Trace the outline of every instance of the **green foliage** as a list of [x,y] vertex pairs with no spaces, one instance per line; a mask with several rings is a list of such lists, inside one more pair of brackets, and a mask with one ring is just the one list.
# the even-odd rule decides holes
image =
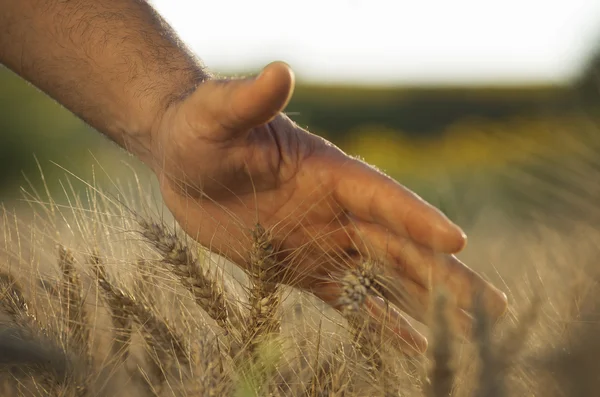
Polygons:
[[25,184],[23,174],[29,177],[39,174],[37,170],[36,157],[52,175],[52,168],[58,171],[57,167],[47,167],[49,160],[73,170],[81,170],[84,157],[89,157],[89,152],[99,153],[110,146],[109,142],[98,134],[92,132],[82,121],[31,85],[24,81],[7,69],[0,66],[0,189],[4,189],[3,196],[19,194],[16,186]]
[[[597,128],[594,120],[600,120],[596,111],[583,113],[581,108],[575,111],[576,101],[570,88],[546,86],[530,87],[407,87],[401,88],[299,85],[287,111],[300,125],[331,140],[349,153],[363,158],[399,180],[451,215],[469,213],[459,210],[461,206],[476,205],[478,200],[495,200],[499,197],[489,175],[511,164],[517,164],[536,157],[563,156],[572,151],[572,136]],[[48,162],[53,161],[89,180],[90,152],[106,166],[115,163],[116,147],[48,97],[6,69],[0,69],[0,186],[5,197],[18,195],[17,185],[27,184],[21,173],[29,177],[38,175],[35,157],[41,162],[49,177],[53,172],[62,172],[58,167],[50,167]],[[476,184],[483,197],[458,197],[450,187],[463,186],[467,188]]]
[[307,125],[315,132],[336,141],[343,138],[349,130],[368,124],[375,124],[390,130],[402,131],[410,137],[421,138],[437,138],[440,132],[448,126],[466,118],[477,118],[489,120],[496,120],[543,112],[550,114],[567,111],[575,106],[575,102],[571,100],[570,90],[565,87],[542,86],[504,87],[393,87],[386,88],[341,86],[306,86],[300,85],[296,90],[291,102],[287,109],[302,126]]

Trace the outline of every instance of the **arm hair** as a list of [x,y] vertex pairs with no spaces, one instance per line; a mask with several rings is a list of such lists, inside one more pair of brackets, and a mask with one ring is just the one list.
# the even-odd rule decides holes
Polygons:
[[145,0],[0,0],[0,62],[45,92],[89,124],[145,161],[148,159],[151,142],[151,129],[155,122],[170,104],[194,90],[198,84],[211,77],[201,62],[186,47],[166,22]]

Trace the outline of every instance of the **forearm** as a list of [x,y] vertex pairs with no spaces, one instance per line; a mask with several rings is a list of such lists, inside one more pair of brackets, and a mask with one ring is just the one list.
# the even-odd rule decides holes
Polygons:
[[207,76],[199,60],[195,59],[150,5],[140,0],[0,0],[0,61],[18,74],[44,91],[89,124],[138,156],[145,162],[149,161],[152,125],[168,105],[191,90]]

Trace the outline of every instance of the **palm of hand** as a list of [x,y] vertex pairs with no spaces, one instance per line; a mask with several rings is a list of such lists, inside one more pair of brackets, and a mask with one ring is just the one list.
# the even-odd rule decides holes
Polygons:
[[[154,142],[155,166],[166,204],[185,231],[193,238],[241,264],[249,261],[250,231],[257,222],[272,232],[286,281],[313,293],[334,307],[339,307],[342,286],[333,277],[365,257],[377,257],[387,264],[384,270],[390,280],[385,286],[389,300],[417,320],[425,321],[424,313],[429,304],[429,291],[434,284],[443,284],[455,297],[458,307],[454,314],[465,333],[471,326],[472,297],[475,291],[481,292],[492,315],[496,316],[505,310],[506,298],[449,253],[459,251],[465,243],[462,232],[437,211],[390,179],[360,161],[351,158],[326,141],[301,129],[279,112],[287,103],[293,87],[293,77],[286,65],[272,64],[257,81],[206,81],[188,98],[172,107],[163,117]],[[366,303],[372,316],[379,320],[391,320],[392,329],[410,344],[422,350],[427,342],[396,310],[384,316],[379,299],[371,299]]]

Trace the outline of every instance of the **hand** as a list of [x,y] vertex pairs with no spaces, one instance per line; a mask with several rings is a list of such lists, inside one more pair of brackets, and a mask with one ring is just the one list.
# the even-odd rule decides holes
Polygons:
[[283,281],[310,292],[339,310],[342,291],[338,276],[364,258],[377,258],[387,265],[381,270],[386,276],[384,295],[398,308],[387,314],[382,300],[376,297],[367,299],[368,312],[378,321],[388,320],[391,329],[408,345],[423,351],[428,343],[402,316],[400,309],[420,322],[426,322],[432,287],[443,285],[458,305],[453,314],[461,329],[467,333],[471,325],[474,293],[481,293],[489,314],[494,318],[506,311],[506,297],[452,255],[465,247],[466,236],[440,212],[387,176],[361,161],[350,157],[329,142],[302,129],[280,112],[286,106],[293,91],[294,75],[284,63],[272,63],[257,78],[234,80],[206,80],[185,100],[172,104],[160,118],[153,132],[152,150],[155,160],[153,167],[158,176],[166,205],[185,231],[201,243],[242,265],[248,264],[252,230],[257,222],[272,233],[280,265],[286,276]]

